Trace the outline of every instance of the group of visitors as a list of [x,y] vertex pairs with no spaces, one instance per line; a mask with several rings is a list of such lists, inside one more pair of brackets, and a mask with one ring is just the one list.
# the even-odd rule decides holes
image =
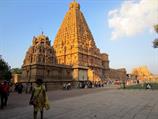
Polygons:
[[20,93],[18,94],[22,94],[23,90],[24,87],[22,83],[17,83],[16,82],[14,91]]
[[[44,109],[48,110],[50,107],[48,101],[48,97],[47,95],[45,86],[43,84],[43,80],[41,79],[37,79],[35,83],[36,83],[36,86],[32,89],[31,96],[29,102],[29,104],[33,106],[34,110],[33,108],[33,118],[36,119],[37,119],[37,115],[39,111],[40,112],[41,118],[42,119],[43,119],[43,117]],[[7,107],[7,103],[10,90],[9,82],[7,81],[5,81],[0,84],[0,90],[1,108],[2,110],[6,105]],[[22,93],[23,87],[22,83],[19,83],[15,85],[15,91],[19,92],[17,93]]]
[[104,87],[104,83],[100,82],[96,82],[95,84],[94,82],[94,87]]
[[78,87],[81,88],[88,88],[97,87],[95,88],[100,87],[104,87],[104,83],[102,82],[93,82],[93,83],[90,81],[86,81],[84,82],[79,82],[79,83]]
[[70,90],[71,88],[71,83],[70,82],[68,83],[64,83],[63,85],[63,89],[66,90]]
[[91,82],[79,82],[79,83],[78,87],[81,88],[91,88],[92,86]]

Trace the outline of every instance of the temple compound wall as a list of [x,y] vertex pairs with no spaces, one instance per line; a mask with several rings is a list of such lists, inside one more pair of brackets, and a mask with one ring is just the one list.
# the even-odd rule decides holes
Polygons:
[[125,75],[126,73],[126,69],[125,68],[117,69],[113,69],[109,68],[111,69],[105,71],[106,75],[107,73],[106,77],[107,79],[112,80],[126,80],[127,76]]
[[33,37],[32,46],[28,50],[26,54],[22,68],[23,69],[22,76],[24,81],[29,82],[33,82],[38,78],[42,78],[46,82],[57,82],[61,83],[66,81],[77,82],[83,82],[88,81],[95,82],[107,80],[108,78],[117,79],[121,79],[125,78],[126,74],[125,69],[117,70],[109,68],[109,61],[107,53],[101,53],[99,49],[96,45],[93,37],[86,21],[83,14],[80,10],[80,5],[76,1],[72,1],[74,2],[70,3],[68,12],[67,12],[61,25],[54,40],[53,44],[51,47],[49,38],[42,33],[42,34],[36,37]]

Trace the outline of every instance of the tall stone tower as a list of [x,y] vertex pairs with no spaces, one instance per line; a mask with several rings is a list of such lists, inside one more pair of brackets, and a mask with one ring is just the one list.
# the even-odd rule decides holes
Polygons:
[[80,6],[76,1],[72,1],[74,2],[70,3],[68,12],[67,12],[55,38],[54,42],[53,49],[55,52],[57,63],[60,64],[72,65],[73,67],[73,73],[74,79],[81,81],[90,80],[94,81],[95,80],[100,80],[105,78],[104,74],[106,69],[109,69],[109,62],[107,53],[101,54],[99,49],[97,48],[93,37],[84,17],[82,12],[80,10]]

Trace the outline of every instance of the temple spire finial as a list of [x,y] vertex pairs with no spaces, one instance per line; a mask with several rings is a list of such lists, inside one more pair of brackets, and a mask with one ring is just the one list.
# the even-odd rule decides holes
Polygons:
[[77,0],[73,0],[73,2],[77,3]]
[[76,9],[80,9],[80,5],[81,4],[77,3],[77,0],[72,0],[72,1],[69,6],[69,9],[75,8]]

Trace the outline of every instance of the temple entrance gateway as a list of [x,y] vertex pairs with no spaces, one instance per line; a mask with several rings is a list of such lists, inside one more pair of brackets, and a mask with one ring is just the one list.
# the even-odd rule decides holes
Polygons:
[[87,74],[87,70],[79,69],[79,81],[87,81],[88,79]]

